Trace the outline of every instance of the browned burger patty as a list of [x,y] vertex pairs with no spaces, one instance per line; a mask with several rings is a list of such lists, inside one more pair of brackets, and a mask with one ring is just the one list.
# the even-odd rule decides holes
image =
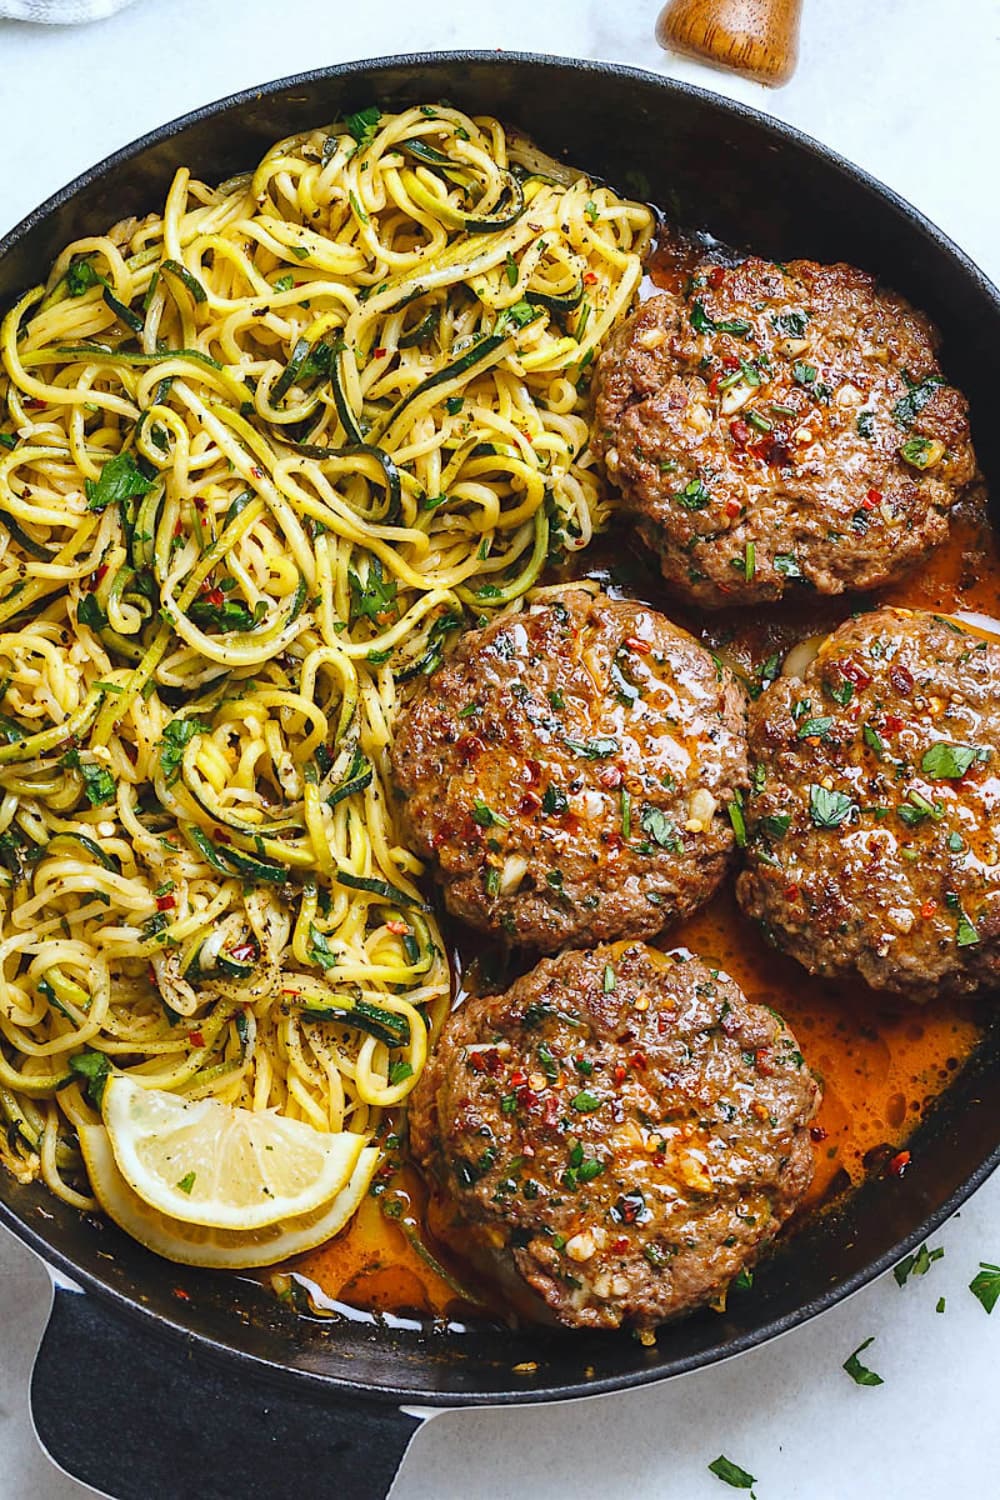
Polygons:
[[868,984],[918,1001],[975,990],[1000,978],[1000,646],[930,614],[885,608],[847,622],[829,636],[801,680],[782,678],[766,691],[750,711],[751,750],[756,762],[748,811],[748,867],[738,881],[739,900],[776,943],[815,973],[830,977],[858,973]]
[[511,942],[545,951],[614,937],[654,935],[670,920],[694,909],[712,894],[725,872],[734,841],[727,806],[746,782],[745,698],[731,675],[690,636],[647,607],[577,590],[466,635],[455,653],[399,716],[391,757],[404,826],[414,849],[433,860],[450,911],[478,929],[505,933]]
[[803,583],[827,594],[876,587],[908,570],[948,533],[948,511],[977,474],[963,395],[945,382],[936,358],[937,334],[925,316],[855,267],[794,261],[785,266],[751,258],[730,269],[704,262],[685,293],[654,296],[620,329],[598,362],[593,444],[660,562],[664,576],[681,595],[710,606],[775,599]]
[[788,1028],[773,1011],[748,1002],[734,982],[695,957],[669,956],[639,943],[621,943],[543,961],[502,995],[471,1000],[452,1015],[411,1101],[409,1116],[412,1153],[434,1173],[454,1206],[457,1227],[520,1274],[562,1322],[581,1327],[651,1326],[717,1298],[785,1222],[812,1181],[813,1161],[807,1127],[818,1105],[819,1090]]

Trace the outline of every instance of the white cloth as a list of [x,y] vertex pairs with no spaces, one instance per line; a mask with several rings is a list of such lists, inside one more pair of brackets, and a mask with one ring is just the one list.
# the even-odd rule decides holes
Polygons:
[[48,24],[68,25],[104,19],[130,4],[132,0],[0,0],[0,18]]

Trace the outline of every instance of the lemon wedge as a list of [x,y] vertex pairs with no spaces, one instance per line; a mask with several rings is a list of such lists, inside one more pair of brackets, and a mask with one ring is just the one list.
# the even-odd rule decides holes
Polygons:
[[238,1271],[272,1265],[312,1249],[337,1235],[355,1214],[364,1199],[380,1158],[378,1147],[364,1147],[346,1186],[328,1203],[308,1214],[249,1231],[212,1228],[170,1218],[152,1207],[130,1188],[118,1168],[107,1131],[103,1126],[84,1126],[79,1131],[80,1145],[93,1190],[104,1212],[125,1232],[152,1251],[172,1261],[205,1268]]
[[258,1113],[210,1099],[191,1100],[160,1090],[144,1088],[126,1074],[109,1077],[102,1103],[103,1118],[117,1166],[128,1185],[150,1206],[173,1219],[208,1227],[247,1232],[308,1214],[328,1203],[346,1187],[366,1141],[364,1136],[348,1132],[325,1133],[271,1111]]

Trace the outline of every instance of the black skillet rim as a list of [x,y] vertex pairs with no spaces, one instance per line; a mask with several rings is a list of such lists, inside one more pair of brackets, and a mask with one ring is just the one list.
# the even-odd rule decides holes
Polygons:
[[[235,1362],[257,1378],[295,1381],[300,1387],[333,1394],[339,1391],[382,1404],[417,1404],[429,1407],[512,1406],[581,1398],[627,1390],[714,1365],[766,1343],[817,1317],[885,1273],[949,1219],[1000,1165],[1000,1139],[995,1148],[944,1202],[888,1251],[797,1309],[730,1338],[722,1348],[705,1350],[637,1370],[562,1385],[490,1392],[434,1391],[423,1385],[375,1385],[271,1361],[211,1338],[137,1301],[79,1267],[0,1201],[0,1221],[50,1267],[121,1314],[153,1329],[182,1339],[189,1347],[231,1366]],[[0,260],[56,210],[72,202],[99,177],[194,124],[286,90],[331,79],[356,78],[378,69],[493,63],[531,68],[556,66],[585,74],[612,75],[699,101],[778,140],[799,147],[890,204],[909,224],[946,254],[1000,313],[1000,292],[975,262],[927,217],[873,175],[795,127],[713,91],[624,64],[518,51],[461,49],[359,59],[299,73],[234,92],[179,116],[142,136],[87,169],[31,212],[0,239]]]

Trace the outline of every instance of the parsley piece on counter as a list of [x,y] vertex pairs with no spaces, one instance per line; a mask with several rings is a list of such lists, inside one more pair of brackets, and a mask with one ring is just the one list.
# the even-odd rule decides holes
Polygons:
[[722,1481],[733,1488],[751,1490],[753,1485],[757,1482],[755,1477],[723,1455],[721,1455],[707,1466],[710,1472]]
[[903,1287],[911,1275],[924,1276],[935,1261],[943,1257],[944,1253],[943,1247],[939,1247],[933,1250],[929,1250],[926,1243],[921,1245],[917,1252],[907,1256],[895,1267],[893,1273],[898,1285]]
[[921,761],[921,770],[933,779],[960,779],[977,759],[982,758],[982,752],[976,747],[942,741],[937,741],[924,754]]
[[980,1302],[987,1314],[991,1314],[1000,1296],[1000,1266],[981,1262],[979,1271],[968,1288]]
[[98,480],[85,479],[85,490],[89,511],[102,512],[108,505],[146,494],[154,487],[155,481],[147,477],[137,463],[131,452],[123,452],[108,461],[104,466]]
[[812,784],[809,789],[810,813],[814,826],[819,828],[830,829],[837,827],[855,810],[855,805],[846,794],[833,790],[829,790],[818,784]]
[[884,1383],[883,1378],[860,1363],[858,1356],[874,1342],[874,1336],[870,1336],[848,1358],[843,1365],[843,1369],[849,1374],[856,1384],[866,1386],[877,1386]]
[[936,1313],[941,1314],[945,1312],[946,1300],[943,1296],[939,1298],[935,1309]]

